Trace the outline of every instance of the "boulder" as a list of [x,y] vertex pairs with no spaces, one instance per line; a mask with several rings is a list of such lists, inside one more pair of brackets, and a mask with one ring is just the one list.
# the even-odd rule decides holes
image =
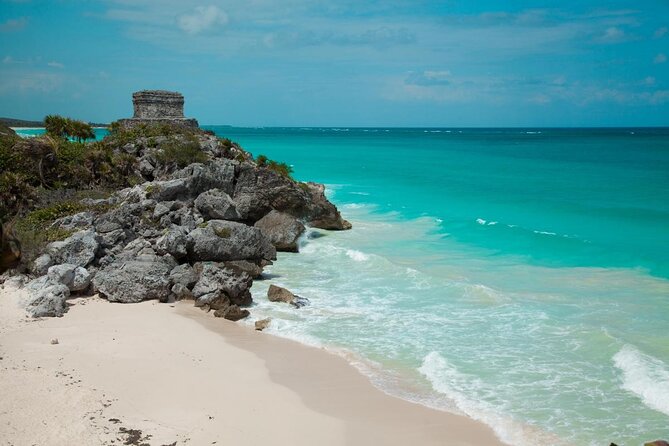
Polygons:
[[235,180],[235,162],[225,159],[216,159],[205,165],[198,163],[194,163],[179,171],[175,172],[172,176],[173,178],[184,179],[187,181],[190,197],[196,197],[206,191],[213,189],[218,189],[232,196]]
[[168,254],[172,255],[175,259],[181,259],[187,255],[188,235],[188,230],[184,227],[173,225],[164,235],[157,240],[156,245],[156,252],[161,255]]
[[175,179],[162,181],[157,181],[146,183],[145,191],[147,196],[156,201],[168,201],[175,200],[179,198],[183,198],[189,196],[189,181],[184,178],[179,178]]
[[161,256],[149,253],[138,254],[134,259],[132,255],[124,255],[99,271],[93,280],[95,290],[112,302],[133,303],[152,299],[167,300],[171,291],[169,275],[176,265],[176,261],[169,255]]
[[50,267],[47,274],[50,280],[56,283],[60,283],[68,287],[71,292],[82,291],[88,287],[91,281],[91,275],[85,268],[70,264],[62,264],[60,265],[55,265]]
[[198,196],[194,203],[195,206],[205,220],[219,219],[222,220],[240,220],[240,216],[231,197],[223,191],[218,189],[214,189],[204,192]]
[[248,163],[243,163],[240,167],[233,197],[238,211],[244,221],[257,221],[273,209],[282,212],[290,214],[299,219],[307,221],[309,225],[317,228],[335,230],[350,229],[350,223],[343,219],[337,209],[325,196],[325,189],[323,185],[315,183],[299,183],[268,168],[259,168]]
[[169,212],[171,207],[171,203],[174,203],[172,202],[163,202],[161,203],[157,203],[154,209],[153,216],[154,219],[158,219]]
[[254,326],[256,331],[261,331],[265,329],[270,325],[271,319],[272,318],[266,318],[264,319],[255,321]]
[[269,240],[263,235],[259,229],[251,227],[238,223],[219,220],[211,220],[203,227],[197,228],[189,233],[188,257],[191,262],[202,261],[259,260],[265,259],[271,260],[276,258],[276,250]]
[[174,295],[176,300],[193,300],[194,297],[191,291],[187,287],[180,283],[177,283],[172,286],[171,290],[173,295]]
[[255,223],[254,226],[262,231],[262,232],[273,244],[278,251],[298,252],[298,239],[305,230],[305,226],[294,217],[288,214],[273,210]]
[[224,262],[225,267],[234,271],[238,274],[244,273],[248,274],[251,278],[256,279],[261,277],[263,271],[263,267],[251,262],[244,260],[238,260],[236,261],[230,261]]
[[268,299],[272,302],[282,302],[289,303],[293,301],[296,297],[293,293],[286,289],[272,284],[269,287],[267,294]]
[[312,182],[304,183],[309,194],[307,209],[305,217],[306,217],[310,226],[322,229],[333,230],[346,230],[351,229],[352,225],[347,221],[342,218],[335,205],[328,200],[325,195],[325,189],[324,185]]
[[216,317],[222,317],[228,320],[237,321],[247,317],[251,314],[247,309],[243,309],[236,305],[232,305],[224,309],[215,310],[214,315]]
[[175,284],[179,284],[191,290],[195,284],[198,280],[198,277],[194,270],[192,266],[186,263],[181,265],[176,266],[170,273],[170,279],[171,283]]
[[72,292],[82,291],[86,290],[89,286],[92,280],[92,274],[86,269],[82,267],[77,267],[74,271],[74,279],[69,287]]
[[310,304],[310,301],[306,298],[299,296],[295,295],[291,292],[285,288],[274,285],[270,285],[267,295],[269,300],[273,302],[282,302],[289,303],[296,308],[300,308]]
[[29,296],[26,306],[27,312],[33,317],[60,317],[67,311],[66,300],[70,294],[69,288],[64,284],[56,282],[47,275],[33,280],[26,285]]
[[43,254],[34,260],[31,267],[31,271],[34,275],[39,276],[46,274],[49,267],[53,265],[53,259],[47,254]]
[[77,266],[73,264],[61,264],[59,265],[55,265],[50,267],[47,274],[50,280],[57,283],[60,283],[70,288],[70,287],[74,281],[74,272]]
[[253,301],[249,290],[252,284],[252,280],[250,276],[244,273],[238,274],[234,271],[224,267],[222,268],[213,263],[208,262],[198,265],[200,270],[199,279],[193,288],[193,295],[201,303],[208,303],[211,307],[211,303],[215,298],[224,294],[232,303],[240,305],[248,305]]
[[53,242],[47,246],[47,252],[50,256],[55,264],[74,264],[78,266],[85,267],[90,264],[94,260],[100,246],[99,237],[93,230],[87,230],[78,232],[62,241]]

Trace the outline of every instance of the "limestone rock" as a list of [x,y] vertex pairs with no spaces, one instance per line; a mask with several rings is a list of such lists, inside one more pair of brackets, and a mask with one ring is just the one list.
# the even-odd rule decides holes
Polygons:
[[264,330],[265,329],[269,326],[271,322],[271,318],[266,318],[264,319],[255,321],[254,326],[255,326],[255,330],[260,331]]
[[171,290],[173,295],[174,295],[176,300],[193,300],[194,297],[191,291],[187,287],[180,283],[177,283],[172,286]]
[[188,180],[183,178],[163,181],[156,181],[147,184],[146,189],[147,196],[149,196],[153,199],[160,202],[163,201],[169,201],[187,197],[189,184]]
[[52,225],[52,227],[57,227],[66,230],[72,230],[76,229],[89,228],[93,223],[94,217],[92,213],[88,212],[81,212],[76,214],[68,216],[63,217],[55,221]]
[[176,261],[169,255],[159,256],[150,253],[146,253],[135,256],[122,256],[98,272],[93,280],[94,288],[111,302],[133,303],[153,299],[166,300],[171,292],[169,274],[176,265]]
[[33,317],[60,317],[67,311],[66,300],[70,294],[69,288],[64,284],[56,282],[46,275],[30,281],[26,286],[29,296],[26,307],[27,312]]
[[291,215],[273,210],[256,222],[254,226],[262,231],[263,234],[271,241],[278,251],[298,252],[298,239],[305,230],[304,225]]
[[325,187],[321,184],[309,182],[301,184],[306,184],[310,196],[308,202],[308,224],[317,228],[331,230],[346,230],[351,229],[352,225],[347,221],[342,218],[335,205],[328,200],[325,195]]
[[266,259],[271,260],[276,258],[276,250],[269,240],[263,235],[259,229],[251,227],[238,223],[219,220],[210,220],[206,227],[198,228],[190,232],[189,237],[188,256],[191,261],[219,261],[242,260],[259,260]]
[[170,279],[171,283],[175,284],[179,284],[189,289],[193,288],[193,287],[198,280],[198,277],[194,270],[192,266],[186,263],[181,265],[176,266],[170,273]]
[[239,220],[240,216],[236,209],[233,201],[228,194],[218,189],[213,189],[204,192],[198,196],[194,203],[196,208],[206,220],[218,219],[223,220]]
[[239,274],[244,273],[248,274],[251,278],[256,279],[262,277],[263,268],[255,263],[244,260],[238,260],[234,261],[230,261],[224,262],[225,267],[234,271]]
[[217,189],[222,191],[229,195],[233,193],[235,178],[235,162],[225,159],[216,159],[207,164],[194,163],[181,170],[174,173],[172,177],[176,179],[182,179],[187,182],[190,196],[195,197],[206,191],[213,189]]
[[247,309],[242,309],[236,305],[232,305],[224,309],[217,310],[214,312],[214,316],[219,317],[223,317],[228,320],[235,321],[248,317],[250,313]]
[[84,267],[88,265],[94,260],[100,246],[99,238],[93,230],[87,230],[78,232],[64,240],[53,242],[46,248],[54,263],[59,264],[66,263]]
[[60,283],[70,288],[74,281],[74,272],[77,266],[73,264],[62,264],[56,265],[50,267],[47,274],[50,280],[57,283]]
[[282,302],[289,303],[293,301],[296,297],[293,293],[286,289],[272,284],[269,287],[267,295],[268,299],[273,302]]
[[196,299],[202,303],[206,303],[211,305],[211,301],[223,293],[229,298],[232,303],[240,305],[250,305],[252,298],[249,290],[252,284],[252,279],[246,273],[237,274],[233,271],[226,268],[222,268],[213,263],[208,262],[200,265],[201,270],[198,281],[195,285],[192,291]]
[[294,294],[285,288],[274,285],[270,285],[267,295],[269,300],[273,302],[284,302],[290,304],[296,308],[300,308],[310,304],[310,302],[308,299]]
[[47,254],[43,254],[35,259],[32,264],[31,268],[31,272],[36,275],[39,276],[46,274],[49,267],[53,265],[53,261],[51,257]]
[[188,235],[188,230],[184,227],[173,225],[167,232],[167,233],[158,239],[156,243],[156,252],[161,255],[170,254],[177,259],[183,258],[187,255]]

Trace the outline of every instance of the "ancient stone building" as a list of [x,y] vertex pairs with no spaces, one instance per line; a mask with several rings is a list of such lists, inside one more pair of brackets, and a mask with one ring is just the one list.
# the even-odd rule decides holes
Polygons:
[[133,102],[134,114],[132,118],[127,119],[123,119],[119,121],[122,125],[131,126],[141,123],[149,123],[164,122],[192,127],[198,127],[197,119],[185,118],[183,113],[184,99],[183,95],[177,92],[173,92],[161,90],[144,90],[133,93]]

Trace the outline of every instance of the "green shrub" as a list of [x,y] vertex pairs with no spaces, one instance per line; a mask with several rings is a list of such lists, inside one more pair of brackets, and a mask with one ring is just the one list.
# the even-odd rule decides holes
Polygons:
[[268,161],[268,158],[264,155],[259,155],[256,159],[256,163],[258,167],[265,167]]
[[57,153],[57,157],[59,162],[66,163],[72,163],[83,164],[88,147],[85,143],[78,143],[66,141],[59,145]]
[[169,142],[162,144],[160,149],[155,156],[158,162],[163,165],[176,164],[179,168],[183,168],[192,163],[202,163],[207,161],[208,157],[201,149],[198,142],[194,141],[181,142],[179,141],[169,141]]
[[267,167],[285,177],[290,178],[293,171],[292,167],[285,163],[279,163],[272,160],[267,163]]

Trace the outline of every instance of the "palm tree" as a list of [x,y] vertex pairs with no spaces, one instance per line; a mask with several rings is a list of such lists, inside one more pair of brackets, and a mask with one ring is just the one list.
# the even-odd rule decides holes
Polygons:
[[67,118],[57,115],[47,115],[44,119],[45,129],[47,134],[57,137],[62,138],[67,135],[67,130],[68,122]]

